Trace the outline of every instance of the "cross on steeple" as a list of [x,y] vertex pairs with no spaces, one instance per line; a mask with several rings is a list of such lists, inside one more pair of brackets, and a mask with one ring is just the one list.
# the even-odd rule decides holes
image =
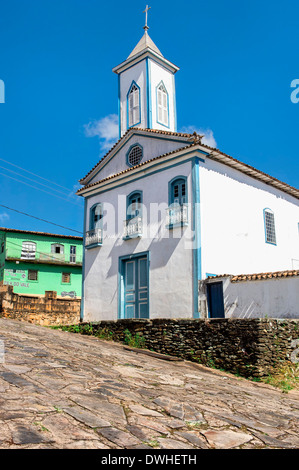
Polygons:
[[145,30],[146,31],[149,29],[148,24],[147,26],[148,14],[149,9],[150,9],[152,8],[147,6],[149,5],[146,5],[146,9],[142,12],[145,13],[146,17],[145,15],[145,26],[143,27]]

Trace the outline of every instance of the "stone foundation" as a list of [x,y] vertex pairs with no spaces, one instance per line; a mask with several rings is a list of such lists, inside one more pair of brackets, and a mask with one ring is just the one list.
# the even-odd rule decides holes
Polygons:
[[80,307],[81,303],[80,299],[58,299],[55,291],[46,291],[44,297],[35,296],[31,296],[14,293],[12,286],[1,286],[0,291],[0,317],[4,317],[28,322],[40,325],[68,325],[80,322]]
[[[155,319],[153,320],[133,320],[103,321],[96,323],[81,323],[81,331],[90,333],[122,342],[135,338],[146,348],[153,351],[178,357],[223,369],[247,377],[260,377],[269,374],[285,361],[290,361],[294,348],[292,341],[299,338],[299,320],[255,319],[221,319],[191,320]],[[86,327],[91,324],[92,330]]]

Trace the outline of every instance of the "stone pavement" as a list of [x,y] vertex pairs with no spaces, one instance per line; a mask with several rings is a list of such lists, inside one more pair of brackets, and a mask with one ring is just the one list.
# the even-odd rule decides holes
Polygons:
[[4,361],[0,366],[0,448],[87,449],[208,449],[299,448],[298,420],[299,414],[299,393],[292,391],[286,394],[264,384],[256,383],[186,361],[168,361],[125,349],[122,345],[97,339],[2,318],[0,322],[0,340],[4,341],[5,352]]

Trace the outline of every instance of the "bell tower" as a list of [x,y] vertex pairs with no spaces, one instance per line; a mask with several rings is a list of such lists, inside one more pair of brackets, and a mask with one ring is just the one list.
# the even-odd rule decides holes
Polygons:
[[112,70],[118,75],[119,124],[119,131],[120,137],[131,127],[145,128],[169,131],[177,131],[176,114],[175,81],[174,74],[180,69],[165,58],[148,34],[147,15],[149,9],[147,5],[145,12],[146,14],[146,22],[144,28],[144,34],[136,46],[126,60]]

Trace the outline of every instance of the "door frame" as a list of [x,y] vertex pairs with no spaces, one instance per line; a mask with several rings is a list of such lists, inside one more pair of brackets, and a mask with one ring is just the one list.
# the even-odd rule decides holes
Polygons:
[[[223,289],[223,281],[217,281],[213,282],[210,282],[206,284],[207,288],[207,295],[208,313],[208,317],[211,318],[225,318],[224,296]],[[223,316],[215,316],[217,317],[212,316],[213,314],[212,310],[211,291],[213,285],[217,285],[219,286],[221,285],[222,296],[221,299],[221,310],[223,306]]]
[[125,262],[128,261],[146,257],[147,261],[147,268],[148,290],[148,308],[147,306],[148,314],[148,319],[150,316],[150,275],[149,277],[150,271],[150,251],[146,251],[144,252],[140,252],[122,256],[119,257],[118,272],[118,320],[125,319],[124,310],[124,284],[123,267]]

